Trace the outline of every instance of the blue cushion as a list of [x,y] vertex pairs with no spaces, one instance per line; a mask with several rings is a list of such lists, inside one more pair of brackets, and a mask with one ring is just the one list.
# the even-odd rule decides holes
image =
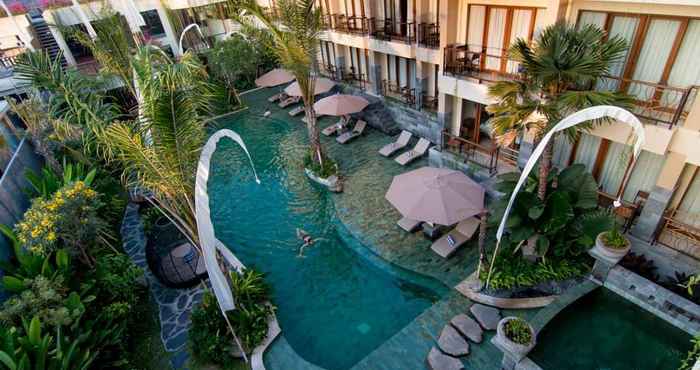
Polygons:
[[450,246],[454,246],[456,244],[456,240],[452,237],[453,236],[448,234],[447,239],[447,241]]

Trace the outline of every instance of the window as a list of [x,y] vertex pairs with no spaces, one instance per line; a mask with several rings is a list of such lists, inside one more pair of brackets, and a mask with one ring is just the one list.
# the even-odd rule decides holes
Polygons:
[[165,32],[160,18],[156,9],[144,11],[141,14],[145,22],[145,26],[142,26],[142,32],[146,33],[152,37],[164,35]]

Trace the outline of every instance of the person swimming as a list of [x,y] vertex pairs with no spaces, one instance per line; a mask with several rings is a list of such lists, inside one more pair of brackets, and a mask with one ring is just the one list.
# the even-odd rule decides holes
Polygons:
[[304,249],[309,246],[313,245],[314,241],[312,237],[307,233],[303,230],[298,228],[296,229],[297,237],[303,241],[303,243],[300,248],[299,250],[298,257],[304,257],[303,254]]

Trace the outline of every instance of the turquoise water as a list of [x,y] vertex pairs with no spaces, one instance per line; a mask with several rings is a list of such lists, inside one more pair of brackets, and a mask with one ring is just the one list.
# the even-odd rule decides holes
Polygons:
[[565,309],[546,325],[538,337],[538,343],[530,357],[545,370],[569,369],[574,370],[650,370],[677,369],[682,359],[690,348],[690,336],[607,289],[600,288],[583,297]]
[[[216,234],[247,266],[252,266],[267,273],[267,280],[272,284],[274,302],[278,307],[277,314],[284,336],[298,354],[308,361],[327,369],[347,369],[371,352],[435,302],[448,290],[437,281],[395,267],[369,252],[337,219],[332,195],[310,183],[302,174],[302,157],[306,150],[306,130],[299,121],[277,113],[272,119],[260,117],[263,109],[259,108],[235,116],[220,123],[221,127],[231,128],[241,135],[249,148],[262,183],[257,185],[242,151],[230,141],[222,142],[214,156],[209,184],[210,202]],[[307,248],[303,257],[297,257],[300,243],[296,236],[296,228],[302,228],[318,240],[311,248]],[[376,152],[359,152],[343,160],[344,169]],[[386,191],[368,187],[367,191]]]

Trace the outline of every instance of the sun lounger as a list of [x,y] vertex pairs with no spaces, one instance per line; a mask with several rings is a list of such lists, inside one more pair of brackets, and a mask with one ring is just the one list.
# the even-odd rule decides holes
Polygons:
[[379,150],[379,154],[383,156],[388,157],[397,151],[404,148],[409,142],[413,134],[405,130],[401,132],[401,133],[395,142],[386,145]]
[[345,125],[345,121],[342,117],[339,121],[323,129],[321,133],[326,136],[331,136],[337,134]]
[[290,110],[288,114],[291,116],[295,116],[305,111],[303,106],[299,106],[297,107],[296,107],[291,110]]
[[268,102],[272,103],[273,102],[280,100],[287,95],[283,92],[280,92],[268,98]]
[[277,105],[281,108],[285,108],[289,106],[290,105],[298,103],[300,100],[300,98],[298,97],[289,97],[281,102]]
[[409,218],[403,217],[397,223],[397,225],[407,232],[414,232],[422,223],[421,221],[415,220]]
[[341,144],[344,144],[362,135],[366,127],[367,123],[363,120],[358,120],[353,130],[342,134],[336,138],[336,141]]
[[451,231],[434,242],[431,247],[434,252],[444,258],[448,258],[457,251],[458,248],[471,239],[479,227],[480,221],[477,217],[471,217],[462,221]]
[[396,162],[402,165],[405,165],[422,156],[425,155],[430,145],[429,141],[423,138],[421,138],[413,149],[403,153],[394,159]]

